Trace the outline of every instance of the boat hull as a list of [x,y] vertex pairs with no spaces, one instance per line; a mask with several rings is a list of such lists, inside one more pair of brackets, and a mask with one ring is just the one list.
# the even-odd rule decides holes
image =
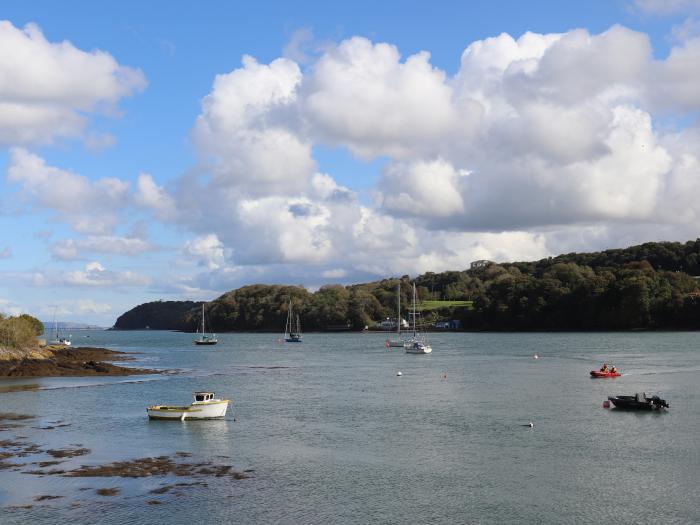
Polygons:
[[594,378],[602,378],[619,377],[622,375],[619,371],[614,373],[610,372],[603,372],[594,370],[590,372],[591,377]]
[[206,340],[204,341],[196,340],[193,342],[197,345],[215,345],[219,342],[216,340]]
[[619,396],[615,397],[608,397],[608,399],[617,409],[630,410],[637,410],[646,411],[661,410],[668,407],[668,404],[664,401],[657,398],[646,398],[644,402],[639,400],[634,396]]
[[404,346],[406,353],[413,354],[429,354],[432,352],[432,348],[428,345],[423,343],[417,342],[407,342]]
[[147,408],[147,414],[150,419],[170,420],[211,419],[223,418],[226,414],[229,402],[228,400],[221,400],[221,401],[202,403],[194,403],[189,406],[173,406],[161,405],[151,406]]

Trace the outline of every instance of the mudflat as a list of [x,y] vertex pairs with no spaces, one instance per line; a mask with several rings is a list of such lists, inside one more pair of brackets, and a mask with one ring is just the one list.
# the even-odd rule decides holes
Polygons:
[[103,348],[89,347],[50,349],[50,355],[44,358],[33,358],[13,359],[0,361],[0,377],[38,377],[61,376],[118,376],[152,374],[160,372],[155,370],[120,366],[105,361],[126,361],[134,358],[129,354]]

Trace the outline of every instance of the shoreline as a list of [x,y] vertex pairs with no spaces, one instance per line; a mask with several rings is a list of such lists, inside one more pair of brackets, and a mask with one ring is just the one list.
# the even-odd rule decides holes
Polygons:
[[98,376],[121,376],[155,374],[162,373],[157,370],[126,367],[113,364],[109,361],[124,361],[133,360],[132,354],[102,348],[90,347],[62,348],[48,347],[49,355],[43,358],[27,357],[20,359],[9,359],[0,361],[0,379],[35,377],[69,377]]

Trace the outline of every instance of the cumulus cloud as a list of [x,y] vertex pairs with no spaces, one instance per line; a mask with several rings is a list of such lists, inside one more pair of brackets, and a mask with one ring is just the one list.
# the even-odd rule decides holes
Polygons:
[[295,132],[296,119],[294,114],[298,88],[302,75],[297,63],[281,57],[268,65],[260,64],[250,56],[243,57],[243,67],[227,74],[217,76],[212,90],[202,101],[202,113],[198,118],[193,131],[193,138],[204,164],[210,168],[213,179],[209,185],[209,190],[224,193],[230,198],[274,193],[281,194],[298,191],[304,188],[315,171],[315,164],[311,156],[311,142]]
[[151,175],[143,173],[138,175],[137,184],[137,191],[135,197],[135,203],[141,207],[150,210],[159,218],[163,220],[173,219],[176,214],[176,206],[173,198],[161,187],[156,184]]
[[218,238],[216,234],[209,234],[187,241],[184,246],[182,251],[189,257],[194,259],[201,265],[205,266],[209,269],[216,269],[221,267],[225,261],[225,249],[223,244]]
[[21,148],[13,148],[10,152],[10,162],[8,170],[8,180],[21,186],[23,194],[38,206],[55,212],[61,220],[71,225],[74,230],[83,233],[105,234],[110,232],[118,221],[117,211],[123,207],[128,194],[129,184],[120,179],[111,177],[101,178],[93,181],[82,175],[50,166],[39,156]]
[[90,314],[105,314],[111,312],[112,308],[110,304],[103,303],[99,303],[95,301],[88,299],[82,299],[75,302],[73,306],[73,312],[81,315]]
[[84,258],[86,254],[96,254],[94,253],[133,256],[153,250],[154,246],[142,239],[138,238],[134,238],[113,236],[88,236],[87,238],[81,239],[63,239],[53,243],[50,249],[53,256],[58,259],[65,260],[72,260],[80,258]]
[[440,217],[446,217],[463,212],[464,204],[460,190],[460,178],[468,176],[467,172],[458,172],[453,166],[441,159],[433,161],[417,161],[410,163],[398,163],[388,167],[384,176],[381,187],[384,198],[384,208],[394,213],[415,216]]
[[86,126],[86,115],[91,112],[113,115],[119,100],[144,87],[146,82],[142,73],[138,70],[120,65],[109,53],[97,50],[86,52],[77,48],[67,41],[52,43],[47,40],[38,26],[29,23],[21,30],[8,21],[0,21],[0,144],[21,145],[50,143],[57,137],[72,137],[80,135]]
[[153,281],[150,277],[129,270],[123,271],[110,270],[98,261],[90,261],[82,269],[67,271],[58,271],[51,269],[46,269],[30,271],[12,271],[0,273],[0,282],[16,284],[20,283],[27,286],[38,287],[103,287],[115,290],[125,287],[143,287],[149,285]]
[[679,13],[696,12],[700,12],[700,0],[634,0],[634,5],[641,11],[648,14],[665,15],[669,15]]
[[103,287],[144,286],[150,284],[151,279],[145,276],[130,271],[116,272],[108,270],[99,262],[94,261],[85,265],[85,269],[62,273],[57,279],[58,283],[69,286]]
[[[182,247],[182,255],[200,266],[201,274],[154,286],[196,296],[206,290],[222,290],[250,281],[301,282],[315,287],[328,279],[352,280],[468,267],[473,259],[534,259],[562,251],[604,248],[658,238],[694,237],[700,212],[700,130],[688,117],[700,109],[700,40],[685,38],[665,57],[655,58],[648,35],[616,25],[597,35],[581,29],[553,34],[500,35],[468,44],[461,54],[459,70],[452,76],[432,65],[427,51],[402,58],[397,47],[357,37],[324,48],[303,70],[291,58],[279,58],[266,65],[246,56],[238,69],[217,76],[191,132],[198,163],[179,178],[161,187],[149,174],[138,175],[135,191],[110,179],[91,180],[50,166],[26,150],[13,151],[9,178],[79,231],[89,234],[85,239],[54,242],[54,253],[66,260],[91,249],[95,253],[143,253],[147,245],[114,235],[116,211],[128,205],[182,228],[192,236]],[[315,144],[345,149],[362,162],[373,159],[380,167],[371,186],[338,184],[331,169],[321,174],[313,156]],[[62,276],[63,281],[90,286],[119,277],[105,269],[92,266]],[[74,208],[51,204],[55,194],[42,191],[53,180],[84,196]],[[34,283],[51,281],[52,276],[37,272],[32,277]],[[80,202],[99,202],[94,208],[82,208]]]
[[478,119],[479,107],[472,104],[463,105],[460,115],[452,101],[452,93],[444,72],[431,66],[429,53],[423,52],[410,56],[402,62],[397,47],[384,43],[374,44],[365,38],[354,37],[328,49],[314,66],[312,72],[304,82],[302,108],[312,127],[314,136],[318,141],[346,147],[359,156],[367,158],[382,155],[403,158],[459,130],[461,125],[468,127]]
[[[629,229],[633,224],[689,224],[697,216],[700,206],[690,195],[698,186],[698,158],[690,127],[671,130],[655,127],[655,115],[700,110],[697,86],[700,82],[700,43],[687,38],[664,58],[654,58],[648,35],[616,25],[597,35],[581,29],[554,34],[527,33],[516,39],[506,34],[470,43],[461,55],[459,71],[452,77],[431,65],[429,52],[402,58],[396,46],[355,37],[328,47],[303,73],[290,59],[278,59],[265,66],[246,56],[242,67],[217,78],[192,132],[201,158],[197,175],[184,176],[175,195],[177,209],[187,207],[188,224],[203,234],[213,234],[232,250],[231,259],[214,270],[227,283],[259,270],[270,277],[285,272],[301,278],[341,275],[348,277],[466,266],[471,258],[523,258],[543,256],[561,244],[562,232],[589,231],[589,242],[614,239],[614,227],[629,232],[617,239],[643,237],[641,230]],[[309,147],[312,143],[344,147],[360,159],[386,158],[376,186],[370,189],[374,203],[362,203],[354,191],[338,185],[331,174],[316,173]],[[258,148],[262,142],[280,132],[289,148]],[[211,196],[202,207],[185,197],[196,191]],[[293,271],[299,263],[312,268],[305,277]]]

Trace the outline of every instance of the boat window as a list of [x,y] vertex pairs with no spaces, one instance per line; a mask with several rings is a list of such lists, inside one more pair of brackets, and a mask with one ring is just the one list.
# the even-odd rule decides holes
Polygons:
[[204,396],[200,395],[196,395],[195,398],[196,401],[204,401]]

